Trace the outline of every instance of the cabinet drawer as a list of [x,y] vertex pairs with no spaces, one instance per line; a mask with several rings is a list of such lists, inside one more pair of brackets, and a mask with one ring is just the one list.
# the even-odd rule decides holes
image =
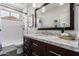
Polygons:
[[24,50],[24,55],[26,55],[30,56],[31,54],[31,49],[30,48],[25,46],[23,50]]
[[32,50],[32,55],[38,56],[42,56],[41,50],[35,49]]
[[43,43],[36,40],[30,40],[32,41],[32,45],[35,46],[40,46],[42,43],[43,45]]
[[27,43],[22,44],[24,45],[25,48],[25,46],[29,47],[31,45]]
[[39,56],[41,55],[37,55],[39,54],[34,52],[33,51],[32,56]]
[[[73,51],[69,50],[59,47],[51,45],[47,45],[47,50],[48,54],[50,53],[54,54],[53,53],[57,55],[68,56],[77,56],[79,54]],[[50,51],[52,52],[49,52]]]
[[46,51],[45,49],[46,49],[45,45],[46,47],[45,43],[34,40],[32,40],[32,54],[35,54],[39,56],[44,56]]
[[61,56],[61,55],[51,50],[48,50],[47,55],[50,56]]
[[35,47],[39,47],[40,45],[38,43],[32,42],[32,46]]

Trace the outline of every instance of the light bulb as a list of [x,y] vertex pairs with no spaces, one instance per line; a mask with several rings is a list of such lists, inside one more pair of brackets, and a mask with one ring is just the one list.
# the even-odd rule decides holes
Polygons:
[[36,3],[33,3],[33,7],[36,7]]
[[63,5],[65,3],[60,3],[58,4]]
[[42,7],[42,11],[44,14],[45,10],[45,7]]

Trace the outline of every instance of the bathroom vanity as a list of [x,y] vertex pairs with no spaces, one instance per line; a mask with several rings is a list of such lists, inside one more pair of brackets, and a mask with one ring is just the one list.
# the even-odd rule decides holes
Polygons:
[[23,48],[24,54],[24,55],[33,56],[78,56],[79,54],[79,50],[77,44],[77,42],[70,41],[70,43],[67,41],[62,39],[58,39],[58,37],[54,37],[53,35],[53,37],[49,36],[50,37],[39,35],[28,35],[28,34],[24,36],[24,45],[23,46],[24,50]]
[[[67,39],[65,40],[61,38],[59,38],[59,36],[42,35],[32,34],[28,34],[24,35],[24,55],[35,56],[78,56],[79,54],[79,50],[78,41],[73,39],[74,40],[67,40]],[[74,3],[70,3],[62,5],[49,3],[46,3],[40,7],[36,9],[35,10],[35,27],[37,27],[39,31],[40,30],[61,30],[62,28],[62,27],[66,30],[74,30],[75,26],[74,28]],[[40,9],[45,8],[45,12],[40,11],[42,10]]]

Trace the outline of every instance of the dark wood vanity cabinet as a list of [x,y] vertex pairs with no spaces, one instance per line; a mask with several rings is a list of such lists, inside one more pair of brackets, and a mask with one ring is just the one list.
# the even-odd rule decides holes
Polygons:
[[31,40],[32,42],[32,55],[35,56],[44,56],[46,53],[46,44],[42,42],[35,40]]
[[56,46],[52,45],[39,41],[26,37],[24,37],[24,46],[23,44],[24,47],[23,52],[24,50],[24,55],[33,56],[79,56],[79,53],[77,52],[76,52],[66,49]]
[[28,37],[24,37],[23,52],[23,54],[29,56],[42,56],[46,54],[46,44],[42,42],[32,39]]

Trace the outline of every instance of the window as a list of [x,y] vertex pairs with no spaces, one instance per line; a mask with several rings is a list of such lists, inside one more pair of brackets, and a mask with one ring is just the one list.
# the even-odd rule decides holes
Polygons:
[[18,20],[20,18],[20,14],[18,13],[13,12],[4,10],[0,10],[0,17],[11,16],[13,16],[17,18]]
[[15,13],[11,13],[11,16],[13,16],[19,19],[19,14]]
[[4,17],[5,16],[10,16],[10,12],[4,10],[0,10],[1,11],[0,16]]

